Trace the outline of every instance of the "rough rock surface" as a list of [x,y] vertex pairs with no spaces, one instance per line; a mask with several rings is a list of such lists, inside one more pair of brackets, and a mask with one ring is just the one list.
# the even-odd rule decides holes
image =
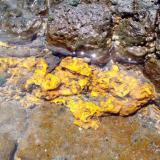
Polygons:
[[81,4],[76,7],[74,7],[67,5],[58,5],[55,9],[54,7],[53,13],[49,16],[53,16],[53,20],[48,22],[48,37],[52,44],[61,46],[73,50],[79,50],[86,49],[84,50],[96,49],[100,47],[106,47],[107,43],[107,41],[111,35],[111,15],[110,11],[107,6],[100,5],[96,4]]
[[16,147],[17,145],[16,141],[9,137],[8,134],[0,134],[0,159],[3,160],[10,160],[10,159],[12,160],[15,152],[16,151]]
[[[134,72],[125,70],[119,66],[114,65],[109,69],[103,71],[93,66],[88,65],[83,59],[77,58],[68,57],[64,58],[58,66],[53,70],[56,64],[54,59],[48,59],[29,57],[31,58],[0,58],[0,70],[3,74],[6,70],[11,75],[6,81],[5,88],[2,83],[1,91],[1,95],[5,91],[6,95],[11,96],[15,99],[19,99],[21,104],[26,108],[38,104],[43,100],[49,100],[54,103],[61,103],[67,106],[73,114],[75,118],[75,124],[86,129],[91,127],[97,129],[99,125],[98,117],[105,115],[105,113],[112,113],[122,115],[128,115],[134,113],[149,101],[155,99],[155,91],[153,85],[148,82],[143,76],[141,72]],[[50,60],[54,64],[50,66]],[[14,91],[13,87],[16,87],[16,91]],[[7,87],[8,87],[9,91],[6,91]],[[23,99],[21,95],[23,91]]]
[[69,113],[65,108],[61,106],[53,105],[46,104],[46,105],[33,110],[30,116],[30,120],[28,129],[23,138],[20,142],[16,154],[16,160],[29,160],[49,160],[53,159],[55,160],[59,159],[76,160],[86,159],[91,160],[103,159],[106,160],[112,159],[121,160],[137,160],[141,159],[145,160],[154,159],[158,160],[160,152],[160,141],[159,136],[151,126],[149,120],[144,123],[140,123],[138,117],[136,116],[125,118],[120,117],[118,118],[113,116],[103,119],[103,123],[99,129],[95,131],[93,130],[79,130],[74,126],[72,124],[73,119]]
[[14,140],[18,140],[16,139],[20,138],[24,131],[26,127],[26,120],[27,116],[25,111],[18,102],[14,101],[10,101],[8,102],[1,98],[0,111],[0,134],[7,134]]
[[[141,78],[142,73],[138,67],[140,66],[155,85],[158,92],[160,77],[160,11],[160,0],[0,0],[0,41],[9,42],[6,44],[0,42],[0,152],[0,160],[83,160],[81,159],[94,160],[100,159],[109,160],[160,160],[160,120],[159,99],[144,107],[136,114],[125,118],[106,114],[101,117],[94,115],[97,102],[106,100],[101,94],[106,94],[108,81],[108,77],[113,76],[113,71],[106,72],[111,76],[105,76],[104,70],[109,68],[114,62],[134,64],[135,65],[117,65],[125,68],[128,74],[134,76],[133,72],[138,74],[137,79]],[[129,92],[133,85],[130,80],[126,81],[127,75],[124,79],[118,79],[114,78],[109,82],[110,86],[108,94],[112,94],[118,102],[122,102],[123,98],[123,104],[113,106],[111,102],[107,101],[107,108],[102,108],[108,111],[116,111],[122,107],[121,112],[126,113],[126,109],[130,112],[141,107],[141,105],[136,109],[137,103],[146,101],[146,92],[150,92],[149,88],[142,85],[135,90],[131,97]],[[63,63],[62,69],[58,66],[59,71],[55,73],[59,76],[60,81],[53,76],[56,67],[62,58],[69,56],[88,57],[84,60],[96,64],[105,64],[111,62],[104,67],[98,70],[103,74],[95,73],[92,77],[93,82],[86,86],[90,69],[81,63]],[[100,122],[97,130],[90,129],[84,130],[73,125],[74,119],[73,115],[86,122],[86,118],[91,118]],[[29,88],[25,88],[26,81],[31,78],[35,70],[40,77],[34,76],[34,83]],[[71,94],[79,94],[81,91],[82,100],[72,104],[75,95],[71,97],[66,95]],[[65,95],[51,103],[43,99],[52,98],[55,94]],[[65,96],[69,98],[70,107],[55,104],[60,102],[66,106]],[[53,91],[55,87],[59,87],[58,93]],[[92,98],[87,93],[87,91],[92,92]],[[93,97],[99,94],[102,97]],[[98,111],[103,111],[99,106]],[[52,56],[51,52],[58,57]],[[141,79],[142,83],[147,81]],[[81,109],[77,108],[82,105]],[[102,106],[106,107],[103,103]]]
[[119,46],[123,46],[122,48],[118,46],[119,54],[123,56],[121,57],[126,57],[127,59],[127,56],[134,59],[138,56],[139,58],[142,57],[141,60],[144,60],[145,55],[149,53],[155,53],[155,47],[156,27],[159,6],[158,5],[158,1],[151,1],[143,0],[141,1],[116,1],[115,4],[115,9],[116,7],[118,13],[120,14],[122,19],[119,24],[114,34],[116,35],[115,38],[120,43]]
[[160,87],[160,83],[159,85],[160,79],[160,60],[153,56],[154,57],[151,57],[146,61],[145,66],[145,72],[151,80],[153,83],[154,81],[154,84],[158,87]]
[[27,126],[27,116],[26,112],[19,103],[13,100],[8,101],[7,102],[5,98],[0,97],[0,159],[3,160],[12,160],[16,151],[18,140],[21,138],[25,131]]
[[9,0],[7,1],[1,1],[0,4],[1,17],[0,20],[1,24],[0,27],[5,30],[11,33],[17,34],[20,36],[24,36],[28,38],[33,36],[32,35],[38,32],[41,27],[43,22],[41,16],[41,14],[47,10],[47,6],[44,0],[36,1],[30,1],[26,0],[22,1],[14,0]]

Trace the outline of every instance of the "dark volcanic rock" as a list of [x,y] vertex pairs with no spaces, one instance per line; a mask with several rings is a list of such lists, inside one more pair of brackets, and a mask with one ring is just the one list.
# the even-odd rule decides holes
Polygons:
[[7,1],[1,1],[0,4],[1,8],[0,6],[0,27],[4,30],[9,32],[10,33],[18,34],[18,36],[23,36],[27,37],[27,38],[32,36],[33,34],[38,32],[41,27],[43,22],[41,16],[45,15],[47,12],[47,6],[45,0],[41,0],[35,1],[37,0],[32,1],[26,0],[22,1],[16,0],[9,0]]
[[62,46],[69,49],[73,51],[76,50],[90,50],[107,47],[107,42],[111,36],[112,23],[111,20],[111,15],[110,11],[106,5],[96,4],[81,4],[76,7],[70,6],[71,5],[60,4],[55,7],[50,17],[52,17],[48,24],[48,41],[52,44],[58,46]]
[[150,20],[154,23],[156,15],[156,14],[158,7],[157,0],[151,0],[153,1],[145,0],[111,0],[113,6],[115,7],[116,13],[122,16],[127,18],[128,17],[134,16],[133,17],[139,16],[140,19],[143,19],[143,15],[145,14],[149,14],[150,18]]
[[158,5],[155,1],[149,1],[145,0],[139,1],[129,0],[131,1],[119,0],[113,0],[112,3],[114,7],[116,12],[116,16],[119,17],[119,22],[115,21],[117,24],[114,31],[113,37],[113,41],[116,41],[116,47],[119,55],[125,59],[130,64],[129,59],[136,60],[144,61],[144,57],[148,54],[151,53],[155,53],[156,47],[155,43],[156,35],[156,26],[158,11],[159,6]]
[[153,39],[154,37],[154,32],[153,34],[154,29],[151,25],[147,24],[148,22],[149,21],[145,20],[141,22],[134,21],[132,18],[128,18],[130,19],[125,19],[120,22],[119,27],[117,27],[116,33],[119,37],[120,42],[122,43],[121,45],[131,46],[138,45],[143,45],[148,41],[147,38],[150,37]]
[[145,72],[148,76],[153,83],[154,81],[154,83],[159,89],[160,85],[160,82],[159,84],[160,80],[160,60],[158,59],[154,56],[153,56],[149,58],[148,59],[145,64]]

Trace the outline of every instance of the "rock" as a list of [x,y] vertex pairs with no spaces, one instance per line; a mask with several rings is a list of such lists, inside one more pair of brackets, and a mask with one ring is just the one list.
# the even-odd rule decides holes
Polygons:
[[155,49],[156,47],[155,43],[156,35],[156,27],[158,12],[158,6],[157,1],[149,1],[145,0],[139,1],[135,1],[113,0],[112,3],[116,11],[114,20],[116,24],[112,39],[115,43],[117,48],[118,53],[126,62],[130,63],[129,59],[136,61],[144,61],[145,54],[146,55],[150,53],[155,53]]
[[31,11],[33,13],[37,15],[45,15],[47,12],[47,3],[46,2],[48,1],[44,0],[31,0],[33,1],[28,0],[24,0],[24,2],[22,6],[21,5],[22,9],[27,9]]
[[151,35],[153,36],[155,35],[152,35],[153,30],[152,30],[151,26],[146,26],[143,24],[148,22],[144,20],[143,22],[139,22],[135,21],[131,18],[128,19],[123,19],[119,24],[119,26],[118,26],[116,31],[115,34],[118,38],[119,42],[120,40],[121,45],[131,46],[136,45],[136,46],[139,45],[144,45],[145,41],[146,43],[146,38]]
[[1,98],[0,101],[0,134],[6,134],[10,136],[12,140],[18,140],[24,132],[26,128],[26,114],[25,110],[21,107],[19,103],[15,101],[8,101],[8,102]]
[[[71,126],[71,124],[70,119],[68,113],[66,114],[65,108],[61,106],[46,104],[47,105],[43,106],[31,110],[29,118],[29,125],[27,130],[23,138],[19,143],[18,148],[16,153],[16,157],[20,158],[21,160],[28,159],[50,160],[59,156],[57,149],[60,149],[62,146],[62,151],[64,147],[65,149],[65,143],[67,142],[62,143],[60,142],[58,137],[62,137],[60,136],[66,131],[70,131],[66,128],[71,128],[71,134],[74,127]],[[68,123],[63,123],[63,122],[67,122]]]
[[117,13],[117,14],[127,18],[128,17],[133,17],[143,19],[144,14],[148,14],[148,17],[149,15],[151,22],[152,20],[152,24],[154,24],[154,22],[156,19],[156,15],[158,7],[157,2],[156,4],[157,0],[150,1],[146,0],[137,1],[131,0],[127,1],[129,0],[111,0],[113,6],[114,6]]
[[159,58],[160,56],[160,38],[157,38],[156,43],[156,53]]
[[0,87],[5,84],[6,80],[6,79],[5,75],[0,75]]
[[56,46],[60,46],[64,47],[73,51],[79,50],[83,50],[84,51],[97,49],[102,48],[107,48],[107,43],[108,41],[111,37],[111,28],[112,24],[111,19],[111,13],[107,6],[106,5],[96,4],[80,4],[76,7],[70,6],[71,5],[60,4],[62,5],[57,5],[53,10],[51,15],[49,16],[53,16],[53,18],[48,24],[48,31],[47,35],[49,43],[50,43]]
[[0,159],[3,160],[12,160],[14,158],[14,154],[16,150],[17,145],[15,140],[14,140],[7,135],[9,134],[0,134]]
[[141,57],[146,55],[147,54],[147,50],[146,47],[136,46],[132,46],[134,47],[129,47],[127,48],[128,54],[130,54],[134,56]]
[[126,13],[130,14],[133,13],[133,4],[132,0],[127,1],[129,0],[111,0],[112,5],[116,6],[117,11],[122,14],[122,13]]
[[0,19],[1,25],[0,25],[2,29],[9,32],[10,33],[14,34],[18,34],[18,36],[22,36],[26,38],[30,38],[34,33],[37,33],[42,26],[42,19],[43,18],[39,17],[47,12],[47,6],[44,0],[34,1],[27,1],[29,0],[22,1],[12,0],[7,0],[9,1],[1,2],[0,2],[2,6],[0,9],[1,13],[1,15]]
[[154,83],[159,89],[160,85],[159,83],[160,79],[160,60],[158,59],[154,56],[151,57],[147,60],[145,64],[144,71],[152,82],[154,82]]
[[141,125],[143,128],[147,128],[150,129],[151,132],[154,132],[156,130],[160,135],[160,120],[159,122],[160,115],[160,111],[158,107],[159,106],[157,106],[154,104],[150,105],[152,104],[148,105],[147,106],[147,107],[142,109],[139,113],[138,116],[138,117],[140,120]]
[[80,0],[68,0],[68,3],[72,6],[77,6],[80,2]]
[[[155,51],[155,33],[154,28],[150,22],[147,17],[140,21],[136,21],[132,18],[124,19],[120,20],[120,21],[117,27],[116,27],[112,38],[114,42],[114,46],[116,49],[117,54],[124,59],[130,58],[131,60],[140,61],[144,61],[144,57],[149,53],[154,53]],[[130,63],[129,60],[128,63]]]
[[37,48],[28,47],[24,45],[19,45],[12,47],[2,47],[0,44],[0,56],[3,57],[11,56],[12,57],[23,57],[38,56],[43,55],[43,49],[37,47]]
[[47,72],[50,72],[54,70],[57,65],[58,67],[58,65],[60,62],[60,58],[56,56],[52,55],[49,55],[45,56],[45,59],[48,65]]
[[38,32],[39,28],[41,27],[42,23],[41,19],[33,16],[29,16],[31,17],[16,17],[18,18],[12,17],[7,18],[2,22],[3,24],[3,28],[7,30],[8,31],[13,34],[13,33],[16,34],[20,35],[24,37],[30,38],[31,37],[33,33]]
[[[159,156],[158,148],[156,151],[149,146],[154,143],[158,147],[160,147],[160,141],[159,134],[148,127],[145,128],[140,125],[140,122],[136,115],[129,117],[124,118],[122,117],[111,116],[104,119],[101,127],[97,130],[89,130],[77,129],[72,123],[71,115],[62,106],[52,105],[47,103],[45,106],[38,107],[31,111],[29,118],[29,126],[24,136],[21,140],[17,149],[16,156],[17,159],[26,160],[68,160],[85,159],[92,160],[103,159],[125,159],[126,156],[136,160],[140,158],[146,160],[154,158],[158,160]],[[151,122],[148,121],[144,124],[148,124]]]

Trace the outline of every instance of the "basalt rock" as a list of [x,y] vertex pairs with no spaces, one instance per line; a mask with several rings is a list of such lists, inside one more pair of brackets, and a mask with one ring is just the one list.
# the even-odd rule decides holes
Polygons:
[[70,5],[60,4],[55,7],[52,12],[50,16],[52,18],[48,23],[48,31],[47,35],[49,43],[56,46],[60,46],[72,51],[82,50],[85,51],[91,51],[102,48],[107,48],[107,44],[111,38],[112,32],[112,26],[111,13],[109,9],[106,5],[96,4],[80,4],[76,7]]
[[112,39],[113,37],[114,45],[119,49],[117,49],[119,54],[123,56],[125,59],[130,58],[136,60],[137,58],[143,60],[146,55],[150,53],[154,53],[155,51],[155,40],[156,36],[155,31],[155,27],[150,20],[151,20],[147,14],[142,21],[142,19],[137,21],[138,20],[135,21],[134,17],[132,17],[125,19],[121,19],[120,17],[120,20],[115,28],[115,29]]
[[151,17],[152,17],[151,20],[153,23],[154,24],[156,14],[158,7],[158,0],[149,1],[147,0],[111,0],[111,2],[114,8],[115,8],[116,14],[117,14],[125,18],[131,17],[135,17],[135,18],[137,17],[139,19],[143,19],[143,16],[147,14]]
[[145,64],[145,72],[152,82],[154,82],[155,85],[159,88],[160,88],[160,83],[159,85],[160,79],[160,60],[155,57],[156,56],[152,56],[150,57],[149,57]]
[[0,8],[1,16],[0,21],[1,23],[0,28],[10,33],[15,34],[19,36],[27,37],[32,37],[32,35],[38,32],[42,26],[43,20],[42,21],[42,16],[46,14],[47,10],[47,6],[44,0],[34,1],[30,2],[32,1],[25,0],[23,1],[13,0],[10,0],[6,1],[1,1],[0,3],[1,7]]

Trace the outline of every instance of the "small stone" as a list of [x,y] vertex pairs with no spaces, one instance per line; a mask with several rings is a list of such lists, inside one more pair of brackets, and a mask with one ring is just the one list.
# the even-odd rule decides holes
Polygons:
[[133,56],[141,57],[146,55],[147,53],[147,48],[146,47],[136,46],[132,46],[134,47],[129,47],[127,48],[128,54],[131,54]]

